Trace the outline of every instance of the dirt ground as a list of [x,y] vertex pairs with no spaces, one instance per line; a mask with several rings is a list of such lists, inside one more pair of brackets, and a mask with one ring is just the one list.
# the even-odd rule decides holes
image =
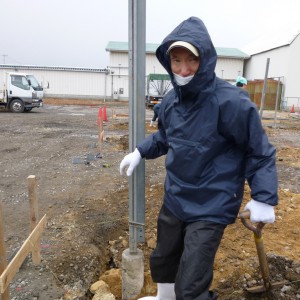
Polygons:
[[[119,163],[128,150],[128,111],[125,103],[106,103],[108,120],[104,126],[104,143],[99,144],[97,120],[100,105],[83,106],[53,105],[48,104],[29,113],[15,114],[0,110],[1,138],[0,151],[1,155],[0,166],[1,173],[0,196],[3,208],[6,252],[9,261],[13,258],[29,235],[29,209],[27,179],[28,175],[35,175],[38,183],[39,217],[47,214],[47,225],[42,235],[41,242],[42,264],[34,266],[29,255],[11,283],[9,289],[10,297],[15,300],[82,299],[99,299],[90,292],[91,285],[100,279],[105,280],[116,299],[121,300],[121,284],[120,277],[121,257],[124,250],[128,248],[128,178],[119,175]],[[271,142],[276,146],[280,191],[280,203],[276,208],[276,223],[266,225],[263,231],[263,237],[269,265],[271,283],[285,281],[285,284],[267,294],[252,295],[245,290],[250,287],[263,285],[252,232],[245,228],[239,220],[227,228],[215,261],[215,274],[212,288],[217,291],[221,300],[240,299],[300,299],[300,119],[290,113],[277,113],[276,129],[274,125],[272,112],[265,112],[263,121]],[[145,285],[140,296],[148,294],[155,295],[156,291],[149,274],[148,258],[155,245],[156,237],[156,221],[162,199],[164,175],[164,157],[153,161],[146,161],[146,203],[145,242],[137,246],[144,252],[145,270]],[[146,109],[147,134],[157,129],[148,127],[153,111]],[[246,188],[244,203],[250,199],[248,186]]]

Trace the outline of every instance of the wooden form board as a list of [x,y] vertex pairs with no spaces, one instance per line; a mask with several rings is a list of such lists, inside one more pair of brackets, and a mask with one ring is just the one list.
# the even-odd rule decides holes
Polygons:
[[[1,201],[0,204],[0,275],[6,269],[7,265],[6,251],[5,247],[4,234],[4,228],[3,213],[3,209]],[[0,299],[5,300],[9,300],[10,298],[9,293],[9,289],[6,289],[1,295]]]
[[43,217],[29,236],[25,241],[20,249],[11,261],[3,272],[0,277],[0,292],[3,294],[18,271],[27,255],[35,248],[37,243],[40,239],[41,234],[45,227],[46,223],[46,215],[43,216]]

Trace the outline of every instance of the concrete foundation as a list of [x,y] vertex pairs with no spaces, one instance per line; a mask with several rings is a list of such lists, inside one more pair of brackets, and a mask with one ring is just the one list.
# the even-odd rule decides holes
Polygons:
[[140,293],[143,287],[144,283],[144,259],[143,252],[137,248],[137,253],[130,253],[129,249],[126,249],[122,255],[122,300],[130,300],[136,298]]

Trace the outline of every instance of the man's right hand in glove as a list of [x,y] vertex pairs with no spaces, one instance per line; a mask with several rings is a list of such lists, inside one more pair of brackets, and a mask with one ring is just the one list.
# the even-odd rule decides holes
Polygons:
[[141,157],[140,153],[136,147],[135,151],[129,154],[124,157],[120,164],[120,174],[123,175],[124,175],[125,168],[128,167],[127,172],[126,171],[127,176],[131,176],[134,170],[140,162],[142,158]]

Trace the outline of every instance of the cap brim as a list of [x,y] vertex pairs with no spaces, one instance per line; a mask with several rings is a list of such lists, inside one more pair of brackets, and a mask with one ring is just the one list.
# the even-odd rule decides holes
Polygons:
[[181,41],[177,41],[173,43],[168,47],[167,54],[169,54],[171,50],[178,47],[185,48],[190,51],[194,55],[197,57],[199,57],[199,53],[196,47],[191,44],[187,42]]

